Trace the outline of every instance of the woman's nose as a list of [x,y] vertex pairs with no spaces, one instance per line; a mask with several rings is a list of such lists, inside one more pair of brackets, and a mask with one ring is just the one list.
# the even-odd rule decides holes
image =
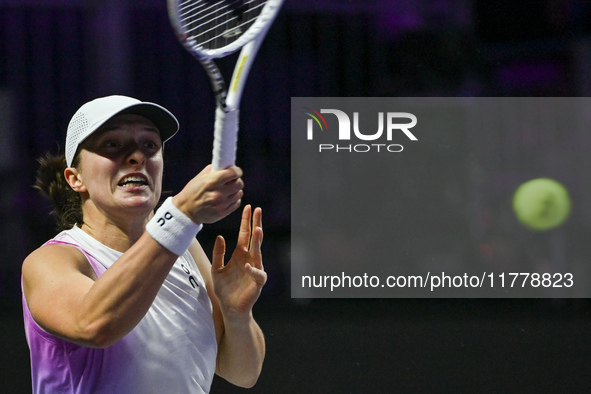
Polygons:
[[128,155],[127,162],[132,165],[139,165],[144,163],[146,159],[146,156],[144,152],[137,146],[135,146]]

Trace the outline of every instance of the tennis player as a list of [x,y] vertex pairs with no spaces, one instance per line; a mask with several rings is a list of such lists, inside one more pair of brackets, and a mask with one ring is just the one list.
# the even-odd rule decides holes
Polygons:
[[266,280],[261,258],[262,216],[260,208],[244,207],[236,248],[228,262],[224,263],[225,241],[220,235],[215,241],[211,264],[195,237],[203,224],[216,222],[240,207],[243,194],[242,172],[237,166],[212,172],[209,165],[173,197],[169,198],[154,212],[161,195],[163,168],[163,144],[178,131],[178,122],[170,112],[161,106],[122,96],[108,96],[86,103],[75,113],[67,129],[65,156],[43,158],[36,185],[52,200],[62,232],[29,255],[22,265],[22,282],[25,331],[31,355],[33,393],[208,393],[215,373],[238,386],[249,387],[254,385],[261,371],[265,350],[264,337],[252,314],[252,309]]

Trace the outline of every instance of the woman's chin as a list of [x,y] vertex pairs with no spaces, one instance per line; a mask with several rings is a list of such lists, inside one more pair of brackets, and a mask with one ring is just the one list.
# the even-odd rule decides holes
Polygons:
[[145,195],[143,194],[139,195],[131,195],[123,196],[120,200],[120,204],[122,208],[133,211],[138,210],[142,211],[144,210],[147,212],[152,211],[158,203],[158,197],[151,195]]

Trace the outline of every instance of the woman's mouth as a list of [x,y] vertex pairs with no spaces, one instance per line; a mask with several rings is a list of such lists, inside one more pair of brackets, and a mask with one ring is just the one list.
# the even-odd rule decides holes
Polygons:
[[148,183],[146,179],[140,176],[125,176],[117,185],[126,188],[130,188],[146,186],[148,185]]

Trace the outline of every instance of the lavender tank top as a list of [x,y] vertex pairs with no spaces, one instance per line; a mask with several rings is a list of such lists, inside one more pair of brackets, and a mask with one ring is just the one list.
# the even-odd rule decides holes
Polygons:
[[[211,303],[206,291],[204,282],[190,253],[186,252],[175,263],[147,314],[131,332],[112,346],[102,349],[84,347],[56,337],[43,330],[33,319],[23,296],[23,308],[26,338],[30,349],[33,393],[126,393],[208,393],[215,373],[217,346]],[[45,244],[66,244],[76,247],[85,255],[97,276],[101,276],[122,254],[100,243],[77,226],[60,234]]]

